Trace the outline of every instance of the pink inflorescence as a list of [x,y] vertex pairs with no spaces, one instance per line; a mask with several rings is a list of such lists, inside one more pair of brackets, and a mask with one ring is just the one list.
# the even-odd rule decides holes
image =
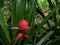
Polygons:
[[16,40],[28,38],[28,33],[27,35],[29,27],[28,24],[29,23],[25,20],[23,20],[19,22],[18,26],[18,30],[22,31],[19,33],[18,34],[16,37]]
[[16,40],[18,40],[22,38],[23,36],[24,35],[20,33],[16,36]]
[[28,31],[29,26],[28,28],[28,22],[25,20],[21,20],[23,21],[20,21],[18,26],[19,30],[24,31]]

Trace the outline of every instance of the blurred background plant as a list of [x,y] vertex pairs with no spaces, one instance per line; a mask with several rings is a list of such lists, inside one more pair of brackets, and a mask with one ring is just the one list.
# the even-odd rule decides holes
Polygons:
[[[0,0],[0,44],[3,45],[18,45],[18,41],[20,44],[21,45],[60,45],[60,0]],[[20,41],[20,38],[17,42],[15,41],[11,41],[15,39],[17,35],[20,31],[15,29],[13,29],[13,27],[17,27],[19,22],[23,19],[27,21],[29,25],[29,29],[28,32],[29,38],[25,39]]]
[[42,10],[48,10],[49,8],[49,2],[48,4],[47,0],[39,0],[37,1],[39,6],[39,8],[40,6]]

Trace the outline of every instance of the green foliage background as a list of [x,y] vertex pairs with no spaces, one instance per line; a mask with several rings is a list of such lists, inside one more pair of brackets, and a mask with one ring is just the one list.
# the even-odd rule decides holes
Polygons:
[[[22,43],[19,44],[24,45],[59,45],[60,43],[60,23],[59,25],[60,21],[60,4],[59,0],[53,0],[55,1],[51,0],[37,0],[39,1],[35,0],[9,0],[8,3],[7,0],[6,0],[7,3],[5,4],[1,4],[3,5],[0,4],[1,6],[0,7],[0,41],[1,45],[17,45],[18,41],[17,42],[13,41],[12,43],[12,41],[17,35],[19,31],[17,30],[12,29],[12,30],[9,28],[13,27],[17,27],[20,20],[21,21],[23,19],[27,20],[29,24],[30,30],[29,28],[28,35],[29,33],[29,38],[26,39],[20,42]],[[36,13],[36,12],[42,16],[43,20],[39,23],[37,23],[39,22],[35,23],[35,18],[37,14]],[[43,11],[43,10],[47,10],[48,15],[46,17],[45,15]],[[6,12],[8,9],[9,13],[8,14],[4,14],[5,10]],[[45,24],[47,23],[48,27],[49,28],[45,28],[44,25]],[[4,1],[0,0],[1,1],[3,2],[1,3],[4,3]]]

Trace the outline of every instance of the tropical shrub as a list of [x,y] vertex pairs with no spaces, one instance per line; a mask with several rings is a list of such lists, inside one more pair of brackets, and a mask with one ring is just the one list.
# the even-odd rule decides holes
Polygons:
[[[48,8],[49,10],[47,11],[49,11],[47,16],[46,17],[44,13],[43,12],[43,11],[39,5],[39,3],[37,3],[37,0],[8,0],[11,2],[9,4],[11,5],[7,5],[8,9],[10,12],[8,15],[9,15],[9,17],[7,21],[5,15],[4,17],[4,12],[6,9],[7,8],[3,8],[5,6],[1,6],[3,7],[1,8],[0,9],[0,41],[1,45],[59,45],[60,43],[60,34],[59,36],[60,32],[60,23],[59,25],[60,21],[60,10],[59,12],[60,8],[60,4],[59,0],[58,1],[54,0],[54,2],[53,4],[51,0],[47,0],[47,1],[49,5],[48,4],[49,7]],[[38,14],[40,14],[43,20],[40,22],[40,19],[38,22],[34,22],[37,21],[36,16]],[[46,25],[44,28],[44,24],[46,24]],[[47,29],[46,27],[47,25],[48,27]]]

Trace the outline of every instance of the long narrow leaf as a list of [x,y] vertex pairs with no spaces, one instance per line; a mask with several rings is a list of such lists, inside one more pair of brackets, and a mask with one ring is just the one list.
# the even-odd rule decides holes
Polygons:
[[[12,27],[17,26],[18,22],[18,15],[16,15],[16,0],[12,0],[12,11],[11,22]],[[12,30],[12,38],[16,38],[15,37],[17,33],[17,30]]]
[[46,42],[49,37],[55,32],[53,31],[49,31],[46,35],[42,37],[42,38],[37,44],[37,45],[41,45],[45,42]]
[[3,41],[0,39],[0,42],[4,45]]
[[2,30],[5,32],[3,32],[5,35],[7,39],[6,38],[7,42],[7,43],[11,43],[10,38],[9,31],[8,30],[7,23],[6,23],[3,15],[1,9],[0,12],[0,24],[2,28]]
[[[25,12],[26,4],[26,0],[17,0],[16,8],[17,14],[19,16],[17,16],[19,19],[19,21],[23,19],[25,19]],[[27,16],[27,15],[26,14],[26,16]]]

